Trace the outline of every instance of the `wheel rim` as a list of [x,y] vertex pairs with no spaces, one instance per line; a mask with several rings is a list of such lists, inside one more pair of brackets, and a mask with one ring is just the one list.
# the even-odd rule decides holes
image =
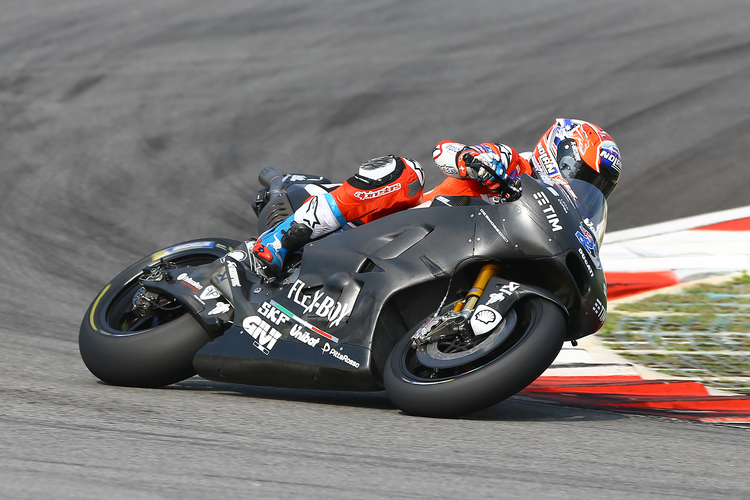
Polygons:
[[[103,321],[109,335],[131,335],[143,333],[175,320],[188,312],[187,308],[179,302],[166,297],[160,297],[159,304],[162,308],[156,308],[153,315],[143,318],[136,315],[132,309],[133,297],[142,288],[138,279],[140,272],[128,281],[111,300],[105,309]],[[176,258],[169,259],[180,267],[191,267],[210,263],[216,260],[217,256],[208,254],[194,254]]]
[[483,357],[502,344],[512,333],[517,323],[517,313],[512,309],[497,327],[487,334],[478,336],[465,340],[459,336],[455,335],[418,347],[416,355],[418,362],[426,367],[444,369],[467,364]]

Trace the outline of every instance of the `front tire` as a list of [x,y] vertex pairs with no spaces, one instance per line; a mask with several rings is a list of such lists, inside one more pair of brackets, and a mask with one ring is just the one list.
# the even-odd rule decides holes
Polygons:
[[469,356],[466,364],[443,369],[426,367],[420,363],[415,349],[411,347],[411,336],[421,324],[413,329],[399,341],[390,354],[384,370],[384,383],[387,394],[393,403],[404,412],[411,415],[437,417],[455,417],[472,413],[491,406],[517,393],[531,383],[549,367],[561,349],[566,331],[566,320],[561,307],[548,300],[536,297],[517,302],[513,307],[518,319],[508,338],[479,359]]
[[132,312],[132,298],[140,288],[139,277],[143,268],[153,264],[161,258],[175,263],[181,267],[202,265],[212,262],[237,246],[239,242],[227,239],[191,240],[160,251],[135,263],[117,276],[104,288],[87,310],[79,332],[79,347],[81,356],[90,372],[103,381],[115,385],[141,387],[158,387],[168,385],[188,378],[196,374],[191,362],[197,351],[211,340],[204,328],[182,307],[159,313],[145,320],[136,317]]

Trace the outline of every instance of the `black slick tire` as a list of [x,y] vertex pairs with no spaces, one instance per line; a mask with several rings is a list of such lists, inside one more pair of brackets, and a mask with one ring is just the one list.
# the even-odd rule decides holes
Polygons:
[[162,257],[179,265],[199,265],[209,263],[222,256],[240,243],[234,240],[215,238],[189,241],[157,252],[137,262],[115,277],[99,294],[87,310],[79,331],[79,347],[81,356],[88,369],[100,380],[115,385],[141,387],[158,387],[167,385],[189,378],[195,374],[192,361],[197,351],[212,339],[204,329],[187,311],[178,315],[172,320],[151,328],[129,331],[118,323],[139,285],[138,280],[142,268],[155,262]]
[[566,319],[559,306],[548,300],[534,297],[517,303],[514,308],[521,318],[511,338],[485,359],[464,368],[459,367],[448,374],[436,372],[434,380],[415,369],[414,350],[409,344],[416,327],[400,340],[389,355],[384,372],[384,383],[387,394],[393,403],[405,413],[418,416],[441,417],[456,417],[469,414],[489,407],[517,393],[531,383],[549,367],[561,349],[566,331]]

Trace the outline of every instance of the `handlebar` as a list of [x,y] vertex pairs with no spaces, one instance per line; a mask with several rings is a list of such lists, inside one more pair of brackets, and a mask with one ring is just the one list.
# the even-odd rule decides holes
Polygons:
[[262,186],[269,188],[270,199],[274,199],[280,195],[283,189],[283,177],[280,172],[273,167],[266,167],[259,173],[258,180]]

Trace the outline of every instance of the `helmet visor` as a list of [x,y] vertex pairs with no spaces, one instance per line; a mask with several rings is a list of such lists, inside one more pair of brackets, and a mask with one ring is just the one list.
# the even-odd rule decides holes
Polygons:
[[570,179],[578,179],[586,182],[592,185],[601,191],[605,198],[608,198],[616,186],[616,181],[609,179],[604,175],[597,172],[583,162],[575,160],[574,156],[565,155],[558,158],[560,171],[563,177]]

